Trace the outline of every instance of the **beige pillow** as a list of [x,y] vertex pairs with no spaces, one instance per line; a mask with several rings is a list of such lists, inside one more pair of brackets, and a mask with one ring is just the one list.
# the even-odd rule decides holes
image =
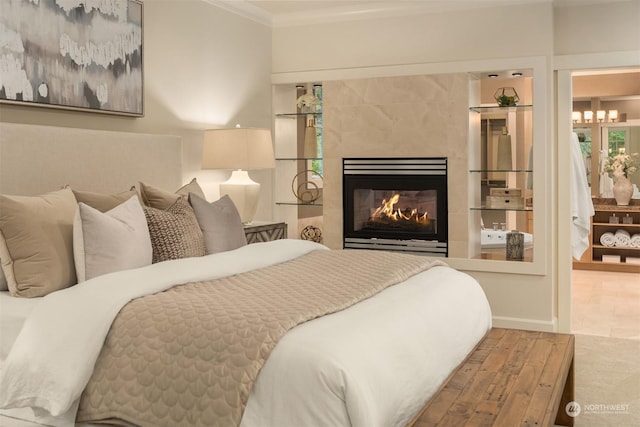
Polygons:
[[83,203],[101,212],[106,212],[112,209],[128,200],[133,196],[139,196],[134,186],[130,190],[114,194],[107,194],[83,191],[73,190],[74,195],[78,203]]
[[74,255],[77,277],[80,282],[108,273],[150,265],[152,261],[152,248],[145,215],[137,195],[133,195],[127,201],[104,213],[83,203],[79,203],[74,224]]
[[8,284],[5,276],[1,266],[1,259],[0,262],[0,291],[8,291]]
[[208,254],[232,250],[238,248],[247,244],[246,236],[240,216],[236,207],[227,194],[218,200],[210,203],[193,193],[189,194],[189,201],[194,210],[197,219],[204,236]]
[[152,207],[144,207],[153,251],[153,263],[168,260],[206,255],[205,240],[192,208],[185,197],[179,197],[174,204],[166,210],[157,209]]
[[152,207],[158,209],[165,210],[174,205],[177,199],[182,196],[186,198],[190,193],[194,193],[203,198],[206,198],[201,187],[200,187],[195,178],[193,178],[190,183],[185,185],[173,193],[158,188],[141,182],[139,183],[140,189],[140,195],[145,206]]
[[77,206],[76,199],[69,188],[37,196],[16,196],[0,195],[0,257],[11,295],[25,297],[38,297],[68,287],[76,283],[76,277],[73,259],[73,222]]

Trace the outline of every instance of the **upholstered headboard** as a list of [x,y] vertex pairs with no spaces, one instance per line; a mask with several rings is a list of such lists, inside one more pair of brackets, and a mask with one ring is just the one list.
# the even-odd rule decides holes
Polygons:
[[68,184],[74,189],[97,192],[121,192],[142,181],[166,189],[177,189],[182,183],[182,149],[181,138],[177,136],[133,133],[31,125],[0,123],[0,194],[34,195],[59,189]]

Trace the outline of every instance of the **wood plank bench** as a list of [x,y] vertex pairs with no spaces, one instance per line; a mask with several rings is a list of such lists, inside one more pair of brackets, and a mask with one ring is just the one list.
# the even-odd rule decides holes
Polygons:
[[455,370],[409,425],[415,427],[440,426],[549,426],[558,425],[573,426],[573,418],[566,414],[565,406],[574,399],[574,335],[493,328],[461,365]]

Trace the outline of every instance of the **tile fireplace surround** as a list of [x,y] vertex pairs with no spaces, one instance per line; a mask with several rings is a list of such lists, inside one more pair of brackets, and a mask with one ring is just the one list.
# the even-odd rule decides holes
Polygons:
[[467,257],[468,217],[469,213],[468,190],[469,76],[465,73],[420,76],[391,77],[323,82],[324,149],[324,199],[323,206],[325,243],[332,248],[342,248],[342,226],[343,222],[342,201],[342,159],[356,157],[448,157],[449,257]]

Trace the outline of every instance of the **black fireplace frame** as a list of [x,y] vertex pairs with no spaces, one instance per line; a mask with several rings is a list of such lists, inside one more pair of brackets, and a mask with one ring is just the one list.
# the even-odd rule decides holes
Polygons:
[[[421,253],[438,256],[448,256],[448,188],[447,157],[418,158],[398,157],[396,158],[343,158],[343,247],[354,249],[378,249]],[[436,218],[438,222],[434,233],[422,233],[380,230],[371,231],[354,230],[354,198],[350,197],[357,188],[373,188],[377,190],[433,190],[437,191],[437,207]]]

